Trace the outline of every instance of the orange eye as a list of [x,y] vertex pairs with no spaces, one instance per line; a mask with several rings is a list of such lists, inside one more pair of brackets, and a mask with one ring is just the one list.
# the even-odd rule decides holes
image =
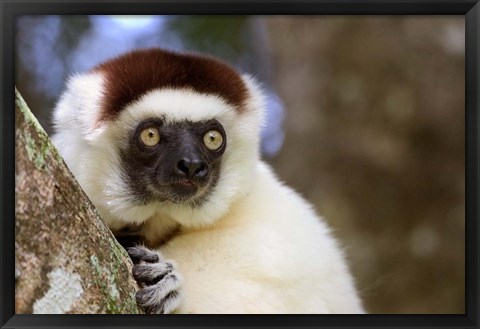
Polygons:
[[140,139],[143,144],[150,147],[154,146],[158,144],[160,140],[160,136],[158,130],[155,128],[151,127],[143,130],[140,135]]

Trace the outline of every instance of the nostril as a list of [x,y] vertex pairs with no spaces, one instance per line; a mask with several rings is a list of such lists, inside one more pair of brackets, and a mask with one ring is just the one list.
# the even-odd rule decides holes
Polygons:
[[185,160],[180,160],[177,164],[176,168],[177,173],[184,176],[189,176],[189,169],[187,165]]
[[204,178],[208,173],[208,168],[202,161],[201,166],[200,166],[196,169],[194,173],[196,178]]
[[193,177],[198,178],[202,178],[208,175],[208,167],[204,162],[200,160],[195,160],[183,159],[178,161],[176,166],[176,170],[177,174],[191,178]]

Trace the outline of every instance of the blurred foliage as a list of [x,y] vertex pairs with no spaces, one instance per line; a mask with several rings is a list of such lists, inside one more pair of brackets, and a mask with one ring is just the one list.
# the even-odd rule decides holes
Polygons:
[[90,20],[85,19],[85,16],[69,16],[68,19],[60,19],[61,25],[60,29],[62,32],[59,36],[58,42],[57,43],[61,48],[57,50],[60,53],[67,53],[73,49],[74,49],[80,39],[79,36],[80,36],[91,28],[91,24]]
[[[51,132],[51,112],[63,87],[64,82],[67,76],[73,73],[70,63],[71,55],[81,38],[91,27],[90,21],[83,16],[68,16],[58,19],[58,27],[53,16],[24,16],[21,20],[17,20],[16,39],[16,68],[16,86],[22,93],[26,101],[31,107],[34,114],[47,132]],[[44,77],[40,76],[38,72],[43,72],[46,76],[51,76],[56,83],[48,83]]]
[[344,245],[368,310],[374,313],[464,313],[465,237],[464,106],[465,102],[463,38],[464,28],[463,17],[391,17],[385,18],[321,17],[275,17],[268,20],[273,46],[275,83],[286,104],[286,141],[278,157],[272,161],[280,176],[314,203],[332,226]]
[[242,71],[253,74],[265,83],[270,83],[270,57],[268,39],[263,19],[248,17],[250,16],[173,16],[167,22],[167,29],[173,32],[185,43],[186,49],[204,53],[220,58],[235,66]]
[[[200,52],[208,53],[214,56],[233,59],[243,54],[248,47],[247,39],[243,37],[249,21],[247,16],[190,16],[186,17],[176,17],[169,20],[168,29],[175,31],[178,35],[190,48]],[[204,36],[210,36],[208,39]]]
[[[281,178],[307,198],[331,225],[344,247],[360,291],[370,313],[465,313],[465,238],[464,103],[464,16],[446,16],[442,17],[290,16],[243,17],[239,16],[173,16],[168,18],[158,40],[151,35],[144,36],[141,44],[169,47],[172,34],[182,41],[184,49],[205,52],[219,57],[256,76],[263,82],[273,85],[286,107],[285,143],[277,157],[269,160]],[[61,83],[71,71],[71,55],[83,36],[92,29],[88,19],[61,17],[60,38],[51,44],[61,64],[48,57],[40,64],[17,60],[17,85],[48,132],[50,112],[59,91],[52,97],[35,87],[39,79],[32,70],[32,65],[63,66],[63,76],[54,76]],[[32,51],[33,38],[42,37],[39,26],[44,16],[25,21],[17,30],[17,46],[23,44]]]

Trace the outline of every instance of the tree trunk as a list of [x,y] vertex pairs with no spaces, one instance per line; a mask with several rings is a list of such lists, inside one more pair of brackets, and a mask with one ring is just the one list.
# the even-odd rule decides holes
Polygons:
[[71,313],[139,313],[135,299],[136,284],[131,275],[131,262],[125,251],[118,243],[72,175],[45,132],[30,111],[18,91],[16,91],[15,176],[16,180],[15,189],[16,194],[15,205],[15,240],[16,278],[15,301],[16,313],[47,313],[52,314]]

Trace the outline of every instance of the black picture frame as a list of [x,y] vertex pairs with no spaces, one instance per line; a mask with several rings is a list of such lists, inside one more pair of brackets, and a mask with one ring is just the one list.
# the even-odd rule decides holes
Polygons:
[[[356,327],[415,328],[437,327],[460,328],[479,328],[479,302],[480,288],[478,284],[480,259],[479,254],[478,178],[479,166],[479,118],[480,70],[479,66],[480,48],[480,0],[423,0],[419,1],[405,0],[305,0],[301,1],[287,0],[268,1],[264,0],[242,0],[224,1],[214,0],[122,1],[100,0],[76,1],[54,0],[46,1],[0,0],[1,28],[0,38],[1,50],[0,59],[1,79],[0,98],[1,102],[0,167],[0,247],[0,328],[52,328],[56,327],[81,328],[85,327],[94,328],[213,327],[233,327],[284,328],[293,327],[352,328]],[[15,26],[15,18],[19,15],[49,15],[124,14],[187,14],[191,15],[210,14],[235,15],[398,15],[465,15],[465,74],[466,78],[465,129],[466,156],[465,161],[466,185],[466,230],[465,234],[466,268],[465,314],[461,315],[315,315],[202,315],[168,316],[120,315],[15,315],[14,296],[14,229],[15,211],[14,207],[15,165],[14,144]]]

